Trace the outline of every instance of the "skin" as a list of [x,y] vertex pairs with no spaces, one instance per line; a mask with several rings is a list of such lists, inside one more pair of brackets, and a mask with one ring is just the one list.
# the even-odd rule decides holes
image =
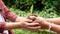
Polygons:
[[60,25],[60,17],[58,18],[48,18],[45,20],[51,23],[54,23]]
[[40,24],[38,23],[33,23],[21,22],[9,22],[11,23],[6,23],[5,27],[4,25],[5,28],[3,29],[9,29],[7,30],[11,29],[22,28],[34,30],[40,29],[40,26],[35,26]]
[[27,18],[25,18],[18,16],[17,17],[15,21],[16,22],[31,22],[33,21]]
[[60,18],[51,18],[45,19],[40,17],[30,16],[29,20],[30,19],[32,20],[35,19],[33,22],[35,22],[39,23],[39,25],[43,28],[47,28],[48,30],[50,24],[51,27],[51,30],[57,32],[59,34],[60,34],[60,24],[59,26],[60,22]]
[[60,33],[60,25],[52,24],[51,23],[46,21],[45,23],[44,21],[44,24],[39,23],[41,24],[39,25],[45,28],[49,28],[49,25],[51,25],[51,30],[56,32],[59,33]]

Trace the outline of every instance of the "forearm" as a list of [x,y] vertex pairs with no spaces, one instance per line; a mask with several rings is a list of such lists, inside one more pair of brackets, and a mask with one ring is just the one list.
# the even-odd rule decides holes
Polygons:
[[49,22],[46,22],[44,26],[42,27],[49,28],[49,26],[51,26],[51,30],[56,32],[59,33],[60,33],[60,25],[53,24]]
[[22,18],[24,17],[17,16],[16,20],[14,21],[19,22],[23,20]]
[[51,23],[59,24],[60,26],[60,18],[47,18],[46,20]]
[[22,17],[17,16],[16,20],[14,21],[19,22],[20,22],[20,21]]
[[56,32],[59,33],[60,33],[60,25],[52,24],[51,26],[51,30]]
[[21,28],[21,23],[18,22],[14,23],[16,22],[12,23],[13,22],[9,23],[6,23],[6,26],[5,24],[4,29],[10,29]]

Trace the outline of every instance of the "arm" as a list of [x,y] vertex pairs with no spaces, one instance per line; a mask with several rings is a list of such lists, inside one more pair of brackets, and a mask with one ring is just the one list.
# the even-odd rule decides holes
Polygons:
[[29,29],[36,30],[40,29],[40,26],[35,26],[38,25],[40,24],[38,23],[33,23],[21,22],[9,22],[11,23],[3,22],[4,23],[0,22],[0,29],[6,29],[10,30],[11,29],[22,28]]
[[50,22],[49,22],[44,19],[40,17],[36,18],[35,22],[38,22],[40,25],[41,26],[44,28],[49,28],[51,25],[51,30],[56,32],[60,34],[60,25],[54,24]]
[[[51,23],[59,24],[60,26],[60,17],[56,18],[46,18],[45,20]],[[35,15],[31,15],[33,16],[29,19],[35,19],[36,16]],[[40,18],[41,18],[41,17],[40,16]],[[39,19],[38,20],[39,22]]]
[[17,21],[15,20],[19,21],[19,16],[18,16],[6,7],[3,1],[1,0],[0,1],[0,7],[2,7],[2,11],[3,10],[5,14],[3,14],[5,18],[10,20],[11,21]]
[[[60,34],[60,25],[53,24],[49,22],[45,21],[44,24],[45,25],[41,27],[49,28],[49,24],[51,26],[51,30],[56,32]],[[41,25],[41,24],[40,23],[40,25]]]
[[[41,26],[43,27],[41,28],[49,28],[49,26],[51,26],[51,30],[56,31],[54,32],[60,33],[60,25],[52,24],[52,23],[47,21],[43,18],[39,17],[31,16],[29,18],[33,20],[33,18],[35,18],[34,22],[38,22],[40,25]],[[56,18],[56,20],[57,20],[57,19]]]
[[57,25],[58,23],[60,19],[60,18],[56,18],[50,19],[54,22],[57,23],[57,24],[51,23],[53,22],[49,22],[42,18],[39,18],[40,26],[44,27],[45,28],[49,28],[51,25],[51,30],[56,32],[60,34],[60,25]]
[[9,20],[14,22],[15,21],[17,22],[20,21],[18,22],[22,21],[26,21],[31,22],[31,20],[24,18],[18,16],[6,7],[2,0],[0,0],[0,6],[2,6],[3,11],[4,9],[4,14],[3,14],[6,19],[10,19]]
[[60,26],[60,18],[47,18],[46,20],[51,23],[59,24]]
[[0,28],[5,29],[10,29],[21,28],[22,23],[19,22],[15,23],[9,22],[11,23],[3,22],[4,23],[0,22]]
[[4,29],[12,29],[21,28],[21,23],[17,22],[18,23],[14,23],[10,22],[12,23],[6,23],[4,27]]

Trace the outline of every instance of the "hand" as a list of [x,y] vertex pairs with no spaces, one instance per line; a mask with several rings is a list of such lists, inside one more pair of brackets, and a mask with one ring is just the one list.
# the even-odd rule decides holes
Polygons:
[[40,28],[39,23],[34,23],[22,22],[21,25],[22,28],[26,29],[35,30],[39,30],[41,27]]
[[38,17],[34,16],[29,16],[29,19],[33,20],[34,24],[36,22],[37,24],[38,22],[40,26],[45,26],[47,24],[45,19],[41,17],[36,16]]
[[[22,23],[19,25],[23,28],[29,29],[32,30],[30,29],[34,30],[38,30],[42,27],[39,26],[39,23],[32,23],[32,20],[27,18],[19,17],[16,19],[16,21]],[[38,26],[37,27],[37,25],[38,25]]]
[[18,22],[32,22],[32,20],[22,17],[19,17],[15,20]]

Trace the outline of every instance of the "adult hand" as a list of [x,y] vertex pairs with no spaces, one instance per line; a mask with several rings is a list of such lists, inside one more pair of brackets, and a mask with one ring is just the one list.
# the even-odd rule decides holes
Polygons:
[[21,24],[20,24],[22,28],[30,29],[35,30],[37,30],[41,28],[39,25],[39,23],[34,23],[31,19],[20,17],[19,17],[15,20],[18,22],[23,23]]
[[44,18],[40,17],[36,16],[38,17],[34,16],[29,16],[29,19],[33,20],[34,23],[39,23],[39,25],[45,27],[46,25],[47,24],[48,24],[46,20]]
[[22,17],[17,17],[16,21],[19,22],[32,22],[32,20]]
[[23,22],[20,24],[22,28],[26,29],[35,30],[39,30],[41,27],[40,28],[39,23],[33,23]]

